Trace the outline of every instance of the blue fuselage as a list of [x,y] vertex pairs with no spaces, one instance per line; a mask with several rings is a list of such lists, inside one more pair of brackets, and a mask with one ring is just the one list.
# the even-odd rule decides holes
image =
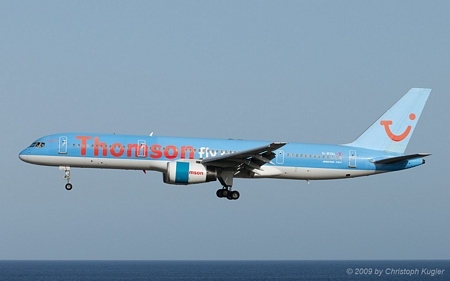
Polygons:
[[[20,153],[20,158],[29,163],[52,166],[61,166],[103,168],[166,171],[167,163],[173,161],[186,161],[201,160],[222,155],[231,154],[270,143],[266,141],[251,141],[247,140],[168,137],[78,133],[63,133],[42,137]],[[403,155],[397,153],[378,151],[344,145],[313,144],[299,143],[289,143],[274,152],[276,156],[271,162],[264,165],[263,170],[277,169],[281,173],[256,173],[253,177],[270,177],[311,180],[344,178],[369,175],[377,173],[401,170],[417,166],[423,164],[423,160],[418,158],[387,164],[376,164],[372,162],[377,159],[393,157]],[[243,175],[236,177],[248,177]]]

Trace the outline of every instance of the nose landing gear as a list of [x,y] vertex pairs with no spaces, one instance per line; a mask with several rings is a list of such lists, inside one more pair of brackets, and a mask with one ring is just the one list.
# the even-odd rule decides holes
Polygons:
[[70,190],[71,190],[73,186],[72,185],[70,182],[70,167],[66,166],[60,166],[59,168],[60,170],[64,170],[65,172],[65,174],[63,178],[66,180],[67,180],[67,184],[65,185],[65,189],[69,191]]

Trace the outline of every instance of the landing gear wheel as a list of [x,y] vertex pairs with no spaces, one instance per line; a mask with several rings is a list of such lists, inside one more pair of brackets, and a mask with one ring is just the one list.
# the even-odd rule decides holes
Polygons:
[[237,200],[240,196],[239,192],[237,191],[230,191],[227,196],[227,199],[232,200]]
[[222,189],[222,197],[228,197],[228,196],[230,193],[230,191],[226,189]]
[[65,189],[69,191],[73,188],[71,187],[73,187],[71,183],[68,183],[65,185]]
[[235,200],[239,199],[240,195],[241,194],[237,191],[232,191],[231,194],[232,199]]
[[218,189],[216,193],[217,197],[221,198],[225,197],[223,195],[223,190],[225,189]]

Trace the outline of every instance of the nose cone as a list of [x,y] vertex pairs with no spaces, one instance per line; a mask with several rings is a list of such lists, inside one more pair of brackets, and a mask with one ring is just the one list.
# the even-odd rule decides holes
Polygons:
[[22,161],[27,162],[28,162],[29,148],[26,148],[28,149],[24,149],[21,153],[20,151],[19,157]]

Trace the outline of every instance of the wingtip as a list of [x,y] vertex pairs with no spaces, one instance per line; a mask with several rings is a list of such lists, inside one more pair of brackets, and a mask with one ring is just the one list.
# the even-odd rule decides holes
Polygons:
[[286,142],[272,142],[271,145],[285,145],[288,143]]

